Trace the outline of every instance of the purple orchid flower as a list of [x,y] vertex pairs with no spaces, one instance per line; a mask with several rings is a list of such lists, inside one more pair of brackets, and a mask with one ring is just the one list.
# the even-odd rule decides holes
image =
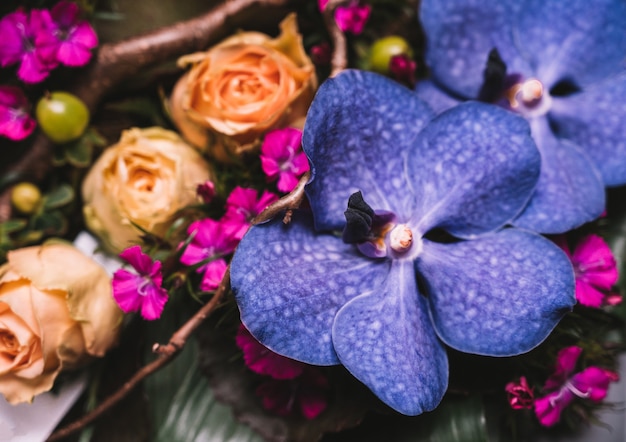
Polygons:
[[16,141],[21,140],[30,135],[36,126],[36,121],[29,115],[29,104],[27,99],[20,88],[12,86],[0,86],[0,135]]
[[23,9],[18,10],[3,17],[0,21],[0,65],[4,67],[19,63],[17,74],[19,79],[27,83],[36,83],[42,81],[48,76],[50,71],[58,65],[55,49],[50,46],[50,42],[53,37],[54,26],[49,11],[34,9],[27,13]]
[[619,380],[619,375],[612,371],[595,366],[591,366],[573,375],[579,357],[582,352],[582,347],[572,346],[561,350],[558,355],[554,374],[547,380],[543,390],[551,392],[543,397],[536,399],[534,405],[536,415],[541,424],[545,426],[552,426],[559,422],[562,411],[576,398],[587,399],[597,403],[601,402],[606,396],[610,383]]
[[112,282],[113,296],[120,308],[126,313],[140,311],[143,318],[147,320],[155,320],[160,317],[168,298],[167,291],[162,286],[161,261],[154,261],[146,254],[142,252],[140,246],[136,245],[126,249],[118,256],[129,263],[137,273],[134,273],[124,269],[117,270],[114,274]]
[[52,43],[57,46],[56,53],[56,57],[58,61],[65,65],[75,67],[84,65],[88,63],[91,57],[91,50],[98,45],[98,39],[96,33],[87,20],[80,20],[80,8],[76,3],[68,1],[61,1],[52,8],[50,13],[55,25],[55,34],[56,41]]
[[420,16],[427,39],[426,61],[432,72],[432,80],[417,85],[418,94],[440,111],[458,101],[472,99],[497,103],[527,118],[542,156],[541,176],[534,197],[514,225],[545,233],[562,233],[597,218],[605,208],[604,186],[614,186],[626,183],[626,77],[624,58],[626,51],[626,3],[622,0],[505,0],[425,0],[421,3]]
[[276,353],[314,365],[342,364],[391,408],[413,416],[436,407],[447,389],[448,365],[445,344],[464,352],[494,356],[510,356],[528,351],[541,343],[575,302],[573,269],[565,253],[550,241],[534,233],[505,227],[524,208],[535,187],[540,171],[540,156],[532,140],[528,123],[522,118],[497,107],[475,102],[462,104],[432,120],[432,112],[412,91],[392,80],[373,73],[348,70],[322,84],[308,112],[303,135],[303,148],[311,162],[312,178],[305,188],[312,211],[296,211],[290,224],[277,220],[251,227],[239,245],[231,263],[231,281],[243,323],[256,339]]

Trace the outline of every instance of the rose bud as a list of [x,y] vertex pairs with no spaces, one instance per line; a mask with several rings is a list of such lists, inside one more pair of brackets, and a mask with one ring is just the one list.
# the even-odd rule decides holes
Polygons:
[[198,185],[212,178],[212,170],[198,152],[175,133],[158,127],[143,129],[134,128],[123,132],[119,142],[105,151],[92,166],[83,183],[82,192],[84,203],[83,211],[87,227],[100,239],[103,246],[110,252],[117,254],[127,247],[141,243],[142,229],[158,236],[163,236],[174,220],[175,214],[184,207],[198,201],[196,191]]
[[220,161],[230,162],[234,156],[260,148],[259,137],[269,129],[297,125],[298,120],[302,121],[312,100],[317,84],[314,66],[304,49],[301,36],[298,32],[295,14],[290,14],[280,24],[281,34],[275,39],[257,32],[243,32],[229,38],[205,52],[188,55],[179,59],[178,64],[182,67],[191,66],[190,70],[176,83],[170,98],[170,109],[172,118],[180,131],[187,140]]
[[0,268],[0,391],[10,403],[31,402],[34,396],[51,389],[59,371],[79,368],[94,356],[101,357],[116,342],[122,319],[122,313],[113,300],[110,278],[102,267],[68,243],[49,243],[44,245],[13,250],[8,253],[8,262]]

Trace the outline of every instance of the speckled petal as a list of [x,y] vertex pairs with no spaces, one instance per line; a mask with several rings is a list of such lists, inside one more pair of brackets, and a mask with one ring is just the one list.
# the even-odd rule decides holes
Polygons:
[[626,51],[626,3],[622,0],[525,0],[516,17],[516,35],[520,50],[527,58],[532,66],[536,66],[536,76],[549,87],[564,79],[570,80],[581,86],[586,86],[623,70]]
[[558,135],[568,139],[579,145],[590,157],[602,175],[605,185],[610,186],[626,184],[626,72],[618,76],[609,79],[599,84],[587,88],[583,92],[554,100],[550,115]]
[[353,299],[340,310],[336,317],[332,332],[333,342],[341,363],[358,379],[371,389],[378,397],[395,410],[408,415],[415,415],[434,409],[439,403],[447,388],[448,372],[447,356],[433,329],[429,318],[427,300],[418,292],[412,260],[396,260],[383,287]]
[[433,80],[428,79],[426,80],[422,80],[417,83],[415,87],[415,91],[420,99],[425,101],[437,115],[448,109],[452,108],[463,101],[462,99],[456,98],[450,94],[441,87],[436,84]]
[[495,106],[474,102],[465,102],[439,115],[423,130],[415,144],[415,148],[407,152],[407,172],[411,179],[412,192],[416,197],[413,221],[419,225],[415,229],[422,233],[438,226],[459,237],[468,237],[498,228],[516,217],[530,198],[539,176],[540,155],[530,135],[530,127],[523,118]]
[[525,210],[513,223],[517,226],[538,232],[551,234],[562,233],[575,228],[600,216],[605,207],[605,195],[604,188],[600,175],[587,155],[577,146],[566,140],[557,140],[548,126],[546,119],[541,117],[532,121],[533,135],[542,156],[541,174],[534,194]]
[[348,70],[327,81],[320,87],[307,115],[303,137],[303,148],[310,160],[313,177],[306,190],[315,216],[315,225],[318,230],[341,229],[345,222],[344,214],[349,196],[358,190],[362,191],[365,201],[376,210],[393,210],[397,215],[408,214],[412,205],[412,198],[406,191],[406,180],[401,153],[411,145],[419,132],[432,117],[432,110],[409,89],[385,77],[369,72]]
[[291,223],[285,226],[280,219],[251,228],[240,243],[231,263],[231,282],[241,314],[242,321],[255,338],[273,351],[290,358],[317,365],[330,365],[339,363],[331,341],[331,331],[333,320],[339,308],[352,298],[381,285],[389,272],[389,262],[385,260],[371,260],[360,255],[354,246],[344,244],[340,238],[332,235],[319,235],[314,232],[311,214],[296,212]]
[[508,72],[528,73],[529,69],[513,44],[514,39],[510,22],[515,15],[514,9],[518,6],[517,2],[496,0],[423,0],[421,4],[420,17],[427,39],[426,60],[433,77],[446,88],[465,98],[476,98],[483,83],[483,74],[490,51],[495,47],[508,68]]
[[550,241],[538,235],[515,229],[507,229],[487,235],[475,240],[446,244],[441,244],[425,241],[422,255],[416,262],[417,269],[426,281],[428,298],[431,304],[432,319],[439,337],[448,345],[463,352],[492,356],[510,356],[527,352],[542,342],[554,328],[565,313],[571,310],[575,302],[574,273],[568,258],[563,251]]

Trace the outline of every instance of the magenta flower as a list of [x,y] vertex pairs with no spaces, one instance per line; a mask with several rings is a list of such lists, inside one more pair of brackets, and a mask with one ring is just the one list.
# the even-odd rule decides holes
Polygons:
[[257,395],[261,397],[264,408],[282,416],[289,416],[298,412],[307,419],[312,419],[318,416],[327,406],[327,400],[328,380],[320,371],[304,363],[287,358],[271,351],[256,340],[241,323],[236,336],[236,343],[243,353],[244,361],[248,368],[256,373],[273,378],[262,383],[256,390]]
[[507,394],[507,399],[511,407],[516,410],[523,409],[529,409],[533,407],[534,395],[532,388],[528,384],[526,379],[523,375],[519,380],[519,382],[510,382],[505,387],[505,391]]
[[[335,19],[338,26],[343,32],[349,32],[355,35],[360,34],[369,18],[371,11],[371,5],[361,5],[358,0],[353,0],[346,6],[338,6],[335,11]],[[328,0],[318,0],[318,4],[320,11],[324,10],[328,4]]]
[[618,272],[616,262],[609,247],[601,237],[592,234],[583,238],[577,245],[572,255],[564,237],[557,237],[556,242],[566,253],[572,262],[574,268],[576,280],[576,297],[579,303],[585,306],[598,308],[605,304],[612,305],[618,304],[621,300],[620,296],[610,291],[618,279]]
[[187,233],[190,235],[194,235],[191,241],[184,250],[180,258],[180,262],[188,266],[203,263],[195,270],[199,273],[203,273],[203,278],[199,288],[204,291],[211,291],[217,289],[225,273],[227,266],[224,256],[233,252],[238,242],[232,230],[228,229],[226,224],[209,218],[206,218],[192,223],[188,228]]
[[12,86],[0,86],[0,135],[7,137],[13,140],[21,140],[30,135],[36,126],[36,121],[28,114],[29,106],[28,101],[20,88]]
[[322,42],[322,43],[312,46],[310,52],[310,56],[314,64],[320,66],[324,66],[329,64],[331,60],[331,50],[330,46],[328,42]]
[[95,48],[98,44],[98,39],[94,30],[91,26],[88,21],[80,19],[80,11],[77,4],[69,1],[61,1],[54,6],[50,13],[55,24],[56,50],[56,57],[58,61],[67,66],[82,66],[88,63],[91,57],[91,49]]
[[540,423],[545,426],[552,426],[559,422],[562,411],[577,397],[599,403],[606,397],[608,388],[610,383],[619,380],[619,374],[596,366],[589,367],[571,376],[583,348],[572,346],[561,350],[558,355],[554,374],[545,383],[544,390],[550,392],[545,396],[535,400],[535,413]]
[[245,364],[251,370],[259,374],[269,376],[275,379],[293,379],[302,374],[306,366],[304,363],[285,357],[273,352],[258,342],[241,323],[236,336],[236,344],[242,350]]
[[242,238],[250,226],[253,218],[264,210],[269,205],[278,200],[278,196],[268,191],[264,191],[260,198],[258,198],[258,192],[250,188],[244,188],[237,186],[229,195],[226,202],[226,212],[222,220],[226,230],[230,230],[238,241]]
[[302,131],[298,129],[288,127],[288,128],[274,130],[267,133],[263,141],[261,149],[261,160],[262,168],[270,181],[278,180],[277,187],[279,191],[287,193],[293,190],[296,186],[298,182],[298,178],[309,169],[309,164],[305,154],[301,147]]
[[303,374],[294,379],[286,380],[271,379],[258,386],[255,393],[262,398],[263,408],[282,416],[291,416],[298,413],[308,420],[314,419],[326,409],[328,401],[328,379],[318,370],[313,367],[308,366]]
[[4,67],[19,63],[17,74],[20,79],[27,83],[36,83],[45,79],[51,70],[57,66],[56,51],[50,44],[53,37],[54,26],[49,11],[34,9],[27,14],[23,9],[18,10],[3,17],[0,21],[0,65]]
[[137,274],[124,269],[117,270],[114,274],[112,283],[114,299],[122,310],[127,313],[136,311],[140,311],[143,318],[147,320],[154,320],[160,317],[168,297],[167,291],[162,287],[161,262],[152,260],[148,255],[143,253],[140,246],[136,245],[124,250],[119,256],[133,267]]
[[415,75],[417,65],[415,61],[405,54],[399,54],[391,57],[389,65],[389,70],[394,79],[413,88],[416,80]]
[[212,201],[216,194],[215,185],[212,181],[208,180],[203,183],[198,185],[196,189],[197,195],[202,199],[205,204],[209,204]]

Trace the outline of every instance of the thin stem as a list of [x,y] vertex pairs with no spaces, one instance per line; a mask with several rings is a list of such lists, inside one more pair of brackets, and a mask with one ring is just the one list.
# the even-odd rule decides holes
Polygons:
[[288,224],[291,220],[292,210],[299,207],[305,196],[304,189],[310,178],[310,171],[308,171],[303,174],[295,188],[291,192],[269,206],[252,220],[251,224],[254,225],[267,221],[273,218],[285,209],[286,212],[283,218],[283,223]]
[[345,35],[338,26],[335,19],[335,11],[338,6],[345,2],[345,0],[329,0],[323,12],[325,24],[329,34],[333,43],[333,48],[331,62],[331,71],[330,76],[333,77],[342,71],[347,68],[347,41]]

